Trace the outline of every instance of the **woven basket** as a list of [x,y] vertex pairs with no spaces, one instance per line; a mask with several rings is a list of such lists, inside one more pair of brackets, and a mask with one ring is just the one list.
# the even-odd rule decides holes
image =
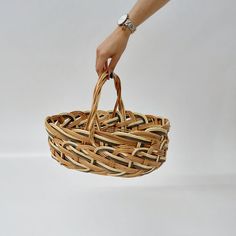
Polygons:
[[147,174],[159,168],[165,162],[169,143],[168,134],[170,123],[168,119],[160,116],[143,114],[125,110],[121,95],[121,84],[119,76],[115,72],[113,78],[117,94],[117,99],[113,110],[109,110],[105,111],[97,109],[102,87],[106,81],[110,79],[108,74],[105,71],[98,80],[93,93],[93,101],[91,111],[75,111],[62,113],[46,117],[45,122],[45,126],[48,136],[48,142],[50,149],[51,157],[67,168],[102,175],[106,175],[120,177],[135,177]]

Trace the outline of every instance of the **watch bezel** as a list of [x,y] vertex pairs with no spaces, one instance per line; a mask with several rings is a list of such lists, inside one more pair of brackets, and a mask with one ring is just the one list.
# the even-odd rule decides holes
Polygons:
[[119,24],[117,25],[121,25],[120,26],[124,24],[128,18],[128,14],[125,14],[123,15],[119,18],[117,23]]

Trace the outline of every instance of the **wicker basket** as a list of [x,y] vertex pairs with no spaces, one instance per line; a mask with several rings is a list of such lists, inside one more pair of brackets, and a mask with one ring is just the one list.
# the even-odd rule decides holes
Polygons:
[[46,117],[45,122],[45,126],[48,136],[48,142],[50,149],[51,157],[67,168],[102,175],[106,175],[120,177],[133,177],[145,175],[159,168],[166,160],[166,156],[169,142],[168,133],[170,126],[170,121],[166,118],[154,115],[146,115],[131,111],[125,110],[121,95],[121,85],[120,78],[114,73],[113,79],[117,94],[117,99],[113,110],[104,111],[97,109],[102,87],[106,81],[110,79],[108,74],[105,71],[98,80],[93,93],[93,101],[91,111],[75,111],[62,113]]

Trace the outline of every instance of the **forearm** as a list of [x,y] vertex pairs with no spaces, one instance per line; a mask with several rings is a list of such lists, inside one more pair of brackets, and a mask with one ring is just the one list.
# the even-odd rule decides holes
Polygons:
[[138,0],[128,14],[129,14],[129,17],[133,23],[137,26],[141,24],[148,18],[152,15],[169,1],[170,0]]
[[[113,32],[99,45],[96,51],[96,70],[100,78],[103,71],[106,70],[110,73],[114,70],[122,54],[126,47],[128,41],[131,34],[131,30],[125,30],[128,28],[124,27],[117,26]],[[136,27],[142,23],[153,14],[168,2],[170,0],[138,0],[136,3],[128,13],[130,19]],[[111,60],[108,65],[108,59],[112,59]]]

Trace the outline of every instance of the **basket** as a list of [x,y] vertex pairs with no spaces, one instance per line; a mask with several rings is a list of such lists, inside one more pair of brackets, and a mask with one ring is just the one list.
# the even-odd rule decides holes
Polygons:
[[66,112],[46,117],[45,122],[45,126],[48,136],[48,142],[50,149],[51,157],[64,166],[70,169],[102,175],[118,177],[133,177],[142,176],[151,172],[159,168],[165,162],[169,143],[168,134],[170,123],[167,118],[155,115],[143,114],[136,112],[125,110],[121,95],[121,82],[119,76],[113,72],[113,79],[117,94],[116,102],[113,110],[97,110],[102,87],[106,81],[110,79],[108,73],[104,72],[97,81],[93,94],[93,100],[91,110]]

